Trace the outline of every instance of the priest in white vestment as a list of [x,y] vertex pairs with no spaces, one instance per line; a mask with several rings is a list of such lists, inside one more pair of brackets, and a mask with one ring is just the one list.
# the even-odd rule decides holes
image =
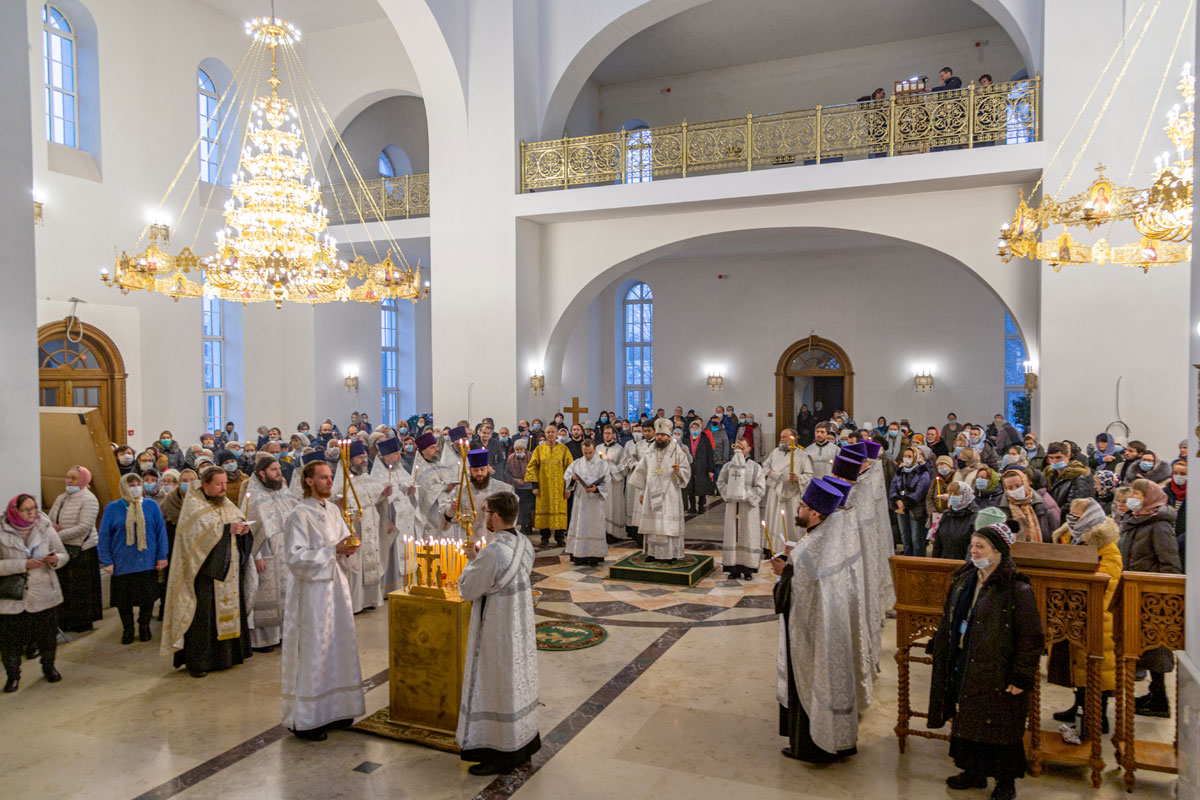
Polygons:
[[252,562],[257,579],[257,586],[253,595],[248,597],[251,646],[258,651],[269,651],[281,642],[282,621],[290,575],[283,558],[284,526],[298,500],[284,484],[281,465],[275,457],[269,454],[260,454],[255,461],[254,471],[244,495],[248,500],[246,507],[246,520],[252,527],[253,544],[251,552]]
[[789,738],[789,745],[782,750],[785,756],[813,763],[825,763],[856,753],[861,687],[864,676],[857,655],[865,649],[854,590],[862,561],[857,537],[845,527],[848,517],[839,508],[845,499],[843,488],[830,483],[828,479],[815,479],[808,485],[796,512],[803,534],[786,558],[772,560],[773,569],[781,577],[775,588],[776,611],[782,615],[779,658],[778,700],[781,706],[779,734]]
[[766,546],[775,554],[782,552],[786,542],[796,541],[797,535],[794,518],[796,504],[814,475],[811,462],[805,450],[796,445],[795,430],[785,429],[781,432],[779,446],[770,452],[763,464],[766,487],[766,501],[763,513],[767,536]]
[[874,546],[878,533],[874,499],[871,495],[870,484],[862,480],[866,462],[857,457],[858,450],[848,450],[844,448],[834,460],[831,480],[836,478],[848,490],[843,510],[853,515],[853,532],[858,538],[860,551],[862,555],[862,568],[860,572],[864,583],[855,589],[864,607],[869,643],[869,658],[874,674],[878,674],[881,656],[883,612],[879,607],[878,583],[882,579],[882,571],[890,571],[890,564],[886,562],[880,563],[878,548]]
[[388,496],[381,496],[375,507],[379,516],[380,548],[382,565],[381,590],[384,596],[402,586],[405,575],[412,571],[413,565],[405,564],[401,542],[416,538],[415,509],[416,486],[410,474],[403,464],[401,452],[401,441],[395,437],[378,440],[376,447],[378,453],[370,475],[384,486],[392,486],[392,493]]
[[474,547],[466,548],[469,561],[460,576],[459,593],[472,605],[456,738],[464,761],[480,762],[469,767],[470,774],[485,775],[509,772],[528,760],[541,746],[538,724],[538,665],[530,578],[535,552],[528,538],[514,532],[519,503],[515,493],[498,493],[487,497],[483,511],[489,544],[477,553]]
[[876,558],[882,565],[880,580],[876,584],[878,591],[878,608],[885,617],[894,609],[896,600],[890,565],[890,557],[897,554],[890,521],[887,483],[883,464],[879,459],[884,446],[870,439],[858,443],[864,450],[869,465],[865,470],[860,480],[869,483],[874,500],[876,533],[872,545],[876,554]]
[[[618,443],[615,431],[612,425],[606,425],[603,430],[603,441],[596,445],[596,454],[608,465],[609,483],[605,509],[606,542],[614,543],[627,537],[627,513],[625,483],[626,475],[633,469],[634,463],[627,455],[626,447]],[[630,453],[635,448],[631,442],[629,447]]]
[[427,432],[418,437],[415,443],[416,451],[413,463],[412,478],[417,490],[415,497],[414,522],[416,539],[440,539],[443,526],[441,499],[443,494],[448,491],[459,478],[459,474],[440,462],[437,450],[438,446],[435,434]]
[[[361,510],[361,515],[353,527],[362,544],[359,551],[360,569],[350,575],[350,588],[355,614],[367,608],[377,608],[383,605],[381,552],[380,545],[379,515],[374,507],[381,497],[390,497],[394,490],[369,474],[367,468],[367,449],[365,443],[357,439],[351,442],[349,455],[350,477],[350,486],[341,501],[354,511]],[[334,492],[340,494],[343,483],[341,463],[334,472]]]
[[568,465],[564,474],[564,484],[569,492],[573,492],[574,500],[564,552],[570,556],[573,564],[599,565],[608,555],[605,514],[610,487],[610,464],[598,456],[593,440],[585,439],[581,445],[581,456]]
[[304,498],[286,520],[282,555],[292,578],[286,602],[281,663],[283,724],[301,739],[325,740],[328,727],[341,727],[365,713],[365,708],[348,575],[359,568],[357,548],[348,546],[349,531],[338,508],[331,499],[334,481],[328,464],[316,460],[303,466]]
[[481,448],[468,452],[468,481],[461,494],[462,512],[467,518],[473,514],[471,532],[469,536],[467,531],[459,522],[460,506],[459,475],[453,485],[448,485],[439,497],[441,526],[437,538],[452,538],[465,542],[486,542],[487,535],[482,512],[484,502],[489,495],[497,493],[515,493],[511,485],[494,479],[489,461],[489,451]]
[[763,538],[760,516],[760,505],[766,492],[765,471],[762,466],[748,459],[749,443],[743,438],[735,441],[732,458],[722,468],[717,479],[717,489],[725,503],[722,568],[730,577],[752,580],[762,561]]
[[464,426],[457,426],[450,431],[446,440],[443,445],[440,460],[442,465],[450,468],[455,475],[459,474],[462,464],[461,450],[469,446],[471,438],[471,432]]
[[673,440],[671,422],[663,417],[654,421],[654,441],[635,468],[627,483],[639,494],[634,520],[643,539],[645,554],[651,559],[674,561],[684,556],[684,512],[682,488],[687,485],[691,472],[690,460],[679,443]]

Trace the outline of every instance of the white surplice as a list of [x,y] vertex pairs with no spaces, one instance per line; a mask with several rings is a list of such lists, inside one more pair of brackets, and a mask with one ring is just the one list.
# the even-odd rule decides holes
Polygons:
[[832,463],[840,451],[839,446],[831,440],[822,445],[813,442],[804,450],[809,457],[814,477],[826,477],[832,473]]
[[[853,507],[856,516],[863,561],[864,587],[864,603],[868,618],[871,622],[871,651],[873,664],[878,668],[882,652],[882,624],[886,609],[881,604],[884,594],[884,586],[890,591],[892,585],[888,555],[879,545],[882,533],[886,533],[888,544],[892,542],[890,525],[885,510],[881,528],[877,504],[872,489],[872,474],[870,470],[860,474],[859,479],[852,487],[846,504]],[[872,468],[881,475],[883,469],[876,463]]]
[[[797,504],[813,477],[813,467],[805,450],[798,447],[794,450],[777,447],[770,452],[763,465],[766,488],[766,501],[763,515],[767,528],[769,548],[775,553],[781,553],[787,541],[796,541],[795,513]],[[791,482],[790,477],[793,471],[793,466],[799,482]]]
[[414,457],[412,478],[418,490],[415,498],[414,517],[415,539],[435,539],[442,537],[443,521],[441,511],[441,498],[452,482],[458,480],[460,474],[436,460],[428,461],[420,453]]
[[787,637],[780,636],[779,662],[783,669],[779,695],[781,704],[787,705],[785,640],[789,646],[797,694],[810,721],[810,736],[821,749],[833,754],[856,746],[859,715],[873,700],[874,671],[871,665],[866,616],[855,588],[861,584],[862,560],[858,537],[846,527],[856,524],[848,510],[839,509],[802,537],[788,557],[793,569]]
[[282,632],[282,621],[290,577],[283,555],[285,523],[299,501],[287,487],[272,491],[260,482],[256,473],[250,485],[258,484],[249,495],[246,511],[246,520],[253,525],[252,559],[264,561],[265,571],[256,574],[257,588],[252,601],[251,643],[253,647],[267,647],[279,644]]
[[636,527],[635,519],[637,507],[639,503],[639,492],[629,484],[634,471],[644,455],[648,452],[651,443],[644,439],[632,441],[623,447],[625,454],[625,518],[627,526]]
[[[350,590],[355,614],[367,608],[377,608],[383,605],[381,550],[379,516],[375,506],[380,499],[384,484],[364,469],[361,474],[356,475],[351,472],[350,481],[353,491],[348,490],[343,501],[352,509],[361,508],[361,516],[354,526],[356,534],[362,543],[357,555],[360,561],[360,570],[350,575]],[[341,464],[334,473],[333,489],[335,496],[341,492],[342,483]],[[358,506],[354,505],[357,497]]]
[[766,491],[765,470],[756,462],[747,460],[741,452],[735,452],[731,460],[723,466],[717,480],[717,489],[725,503],[722,567],[739,566],[756,571],[761,566],[763,542],[759,507]]
[[870,461],[870,465],[859,480],[870,484],[875,506],[876,535],[873,540],[873,546],[881,566],[878,588],[878,611],[886,617],[886,612],[894,608],[896,601],[890,563],[890,557],[896,554],[889,513],[888,494],[883,465],[879,460]]
[[467,564],[460,577],[459,590],[462,597],[472,602],[456,740],[463,751],[483,749],[512,753],[528,746],[538,735],[538,667],[530,577],[534,559],[534,549],[528,538],[509,531],[488,534],[488,544]]
[[[678,559],[684,556],[684,509],[681,491],[688,483],[691,473],[690,459],[678,442],[672,440],[662,449],[651,443],[628,480],[628,484],[641,498],[635,508],[634,523],[645,538],[645,555],[658,559]],[[678,464],[678,472],[673,468]]]
[[[584,457],[575,460],[565,469],[564,483],[570,487],[574,479],[573,492],[574,500],[564,552],[578,559],[607,557],[608,549],[605,535],[606,529],[605,512],[610,489],[610,464],[594,453],[591,461]],[[595,486],[597,492],[587,492],[584,484]]]
[[626,475],[633,469],[633,465],[627,455],[624,447],[615,442],[610,445],[602,443],[596,445],[596,454],[608,464],[609,472],[608,490],[605,505],[605,525],[607,534],[622,539],[626,537],[627,514],[625,484]]
[[[404,577],[412,571],[412,566],[405,563],[401,542],[415,537],[415,495],[409,495],[409,488],[414,485],[411,475],[400,460],[389,468],[382,457],[377,457],[370,474],[380,482],[381,494],[375,508],[379,516],[381,567],[380,589],[384,596],[402,586]],[[390,485],[393,490],[389,496],[383,496],[381,491]]]
[[301,501],[286,520],[282,555],[292,578],[285,611],[281,661],[283,724],[293,730],[310,730],[334,721],[362,716],[365,708],[348,574],[358,569],[358,556],[339,556],[334,548],[349,532],[335,503],[309,498]]

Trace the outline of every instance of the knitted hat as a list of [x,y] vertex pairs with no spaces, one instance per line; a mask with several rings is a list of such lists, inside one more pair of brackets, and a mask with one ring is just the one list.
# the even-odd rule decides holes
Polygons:
[[528,449],[528,442],[526,438],[519,438],[514,440],[512,444],[514,449],[518,447],[525,449]]
[[981,509],[975,516],[973,523],[975,529],[978,530],[993,524],[1004,524],[1007,518],[1004,512],[998,508],[994,507]]
[[985,537],[1002,556],[1009,556],[1011,551],[1011,545],[1015,538],[1011,529],[1003,523],[996,523],[975,531],[974,535]]

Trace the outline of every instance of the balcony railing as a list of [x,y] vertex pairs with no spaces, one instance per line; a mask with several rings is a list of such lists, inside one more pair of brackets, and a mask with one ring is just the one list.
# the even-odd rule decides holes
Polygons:
[[631,183],[720,171],[739,171],[796,164],[839,161],[849,157],[882,157],[943,150],[1012,144],[1040,139],[1040,77],[1031,79],[945,91],[894,96],[889,99],[699,123],[675,125],[521,144],[521,191],[611,183]]
[[359,184],[336,184],[323,187],[321,203],[327,208],[330,224],[346,224],[427,216],[430,212],[429,174],[420,174],[370,180]]

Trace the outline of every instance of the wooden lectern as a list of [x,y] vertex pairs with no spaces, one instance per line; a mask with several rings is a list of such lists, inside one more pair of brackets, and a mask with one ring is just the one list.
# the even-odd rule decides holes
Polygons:
[[1159,647],[1181,651],[1185,646],[1186,576],[1138,572],[1124,572],[1110,608],[1114,616],[1114,641],[1117,663],[1117,687],[1116,720],[1112,741],[1117,753],[1118,761],[1123,770],[1126,790],[1132,793],[1137,768],[1178,775],[1178,707],[1175,712],[1176,740],[1171,744],[1135,739],[1134,691],[1136,664],[1143,652]]

